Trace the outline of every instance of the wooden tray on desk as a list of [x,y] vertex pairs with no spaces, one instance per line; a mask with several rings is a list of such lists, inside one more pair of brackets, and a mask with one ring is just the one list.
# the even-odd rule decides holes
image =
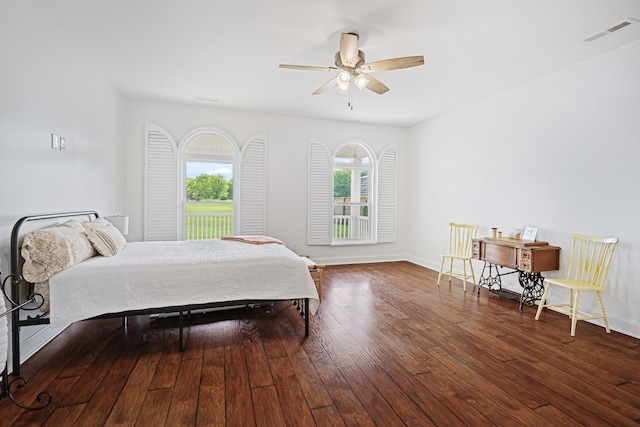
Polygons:
[[523,241],[519,239],[501,238],[497,238],[486,237],[482,238],[475,239],[477,240],[481,240],[506,246],[521,247],[542,246],[547,246],[549,242],[537,241],[531,242]]

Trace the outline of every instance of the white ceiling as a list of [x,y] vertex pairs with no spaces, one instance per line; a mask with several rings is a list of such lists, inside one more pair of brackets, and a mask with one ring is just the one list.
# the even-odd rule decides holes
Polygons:
[[[233,0],[35,0],[45,13],[104,73],[127,98],[201,105],[229,109],[402,126],[409,126],[443,113],[523,84],[640,38],[640,1],[632,0]],[[333,67],[333,56],[338,49],[340,32],[354,32],[360,34],[360,46],[369,62],[400,56],[425,55],[425,66],[373,74],[391,89],[382,95],[355,89],[352,93],[353,111],[347,107],[348,97],[333,90],[312,97],[312,92],[332,77],[329,73],[280,69],[279,63]],[[592,42],[582,40],[629,18],[635,18],[639,22]],[[217,103],[196,100],[196,96],[219,99]]]

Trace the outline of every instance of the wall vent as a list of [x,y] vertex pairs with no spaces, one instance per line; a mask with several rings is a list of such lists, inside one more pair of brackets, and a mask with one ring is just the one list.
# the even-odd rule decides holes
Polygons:
[[622,29],[632,24],[632,23],[636,23],[640,22],[640,20],[633,18],[629,18],[605,30],[603,30],[583,40],[585,42],[591,42],[595,40],[599,39]]

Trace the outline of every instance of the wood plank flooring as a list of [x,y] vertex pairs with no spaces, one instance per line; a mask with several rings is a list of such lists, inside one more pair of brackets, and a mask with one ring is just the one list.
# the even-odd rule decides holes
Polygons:
[[311,335],[305,340],[302,320],[287,302],[253,309],[191,316],[184,353],[177,352],[177,318],[150,321],[145,316],[131,318],[125,331],[118,319],[84,321],[72,325],[22,366],[28,383],[14,394],[23,402],[32,404],[39,391],[46,390],[54,395],[51,404],[41,411],[23,411],[6,399],[0,400],[0,426],[100,426],[104,425],[147,426],[457,426],[638,425],[640,421],[640,340],[617,333],[606,334],[603,328],[580,321],[575,338],[570,337],[568,317],[547,310],[537,322],[533,306],[519,312],[517,304],[482,290],[479,298],[471,289],[464,293],[460,281],[436,287],[436,272],[405,262],[325,267],[323,298],[318,312],[311,320]]

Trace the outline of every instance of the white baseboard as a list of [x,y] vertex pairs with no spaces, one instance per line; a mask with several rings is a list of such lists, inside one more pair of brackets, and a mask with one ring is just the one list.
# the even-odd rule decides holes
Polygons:
[[[21,341],[20,348],[20,355],[21,363],[23,363],[69,326],[52,327],[49,325],[35,325],[33,326],[22,326],[20,332]],[[10,349],[8,353],[8,372],[13,373],[12,359],[13,361],[13,351]]]
[[405,254],[392,254],[388,255],[355,256],[343,257],[322,257],[312,256],[311,259],[318,264],[325,265],[335,265],[358,264],[385,262],[407,261],[407,258]]

